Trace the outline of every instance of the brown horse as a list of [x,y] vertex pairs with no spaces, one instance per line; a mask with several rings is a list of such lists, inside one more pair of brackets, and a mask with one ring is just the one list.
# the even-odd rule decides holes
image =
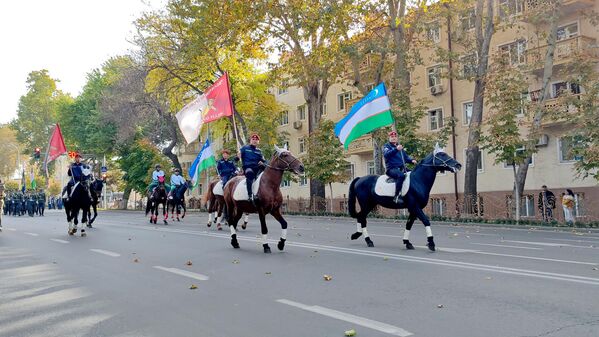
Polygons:
[[[224,208],[225,204],[223,195],[216,192],[215,194],[215,187],[221,180],[216,180],[209,183],[207,191],[202,200],[208,209],[209,219],[208,217],[207,227],[211,227],[213,223],[217,225],[217,230],[222,230],[222,225],[224,218]],[[248,223],[248,219],[249,215],[245,212],[244,221],[241,227],[245,230]],[[222,191],[222,188],[219,189]]]
[[254,202],[248,201],[247,191],[245,184],[245,178],[239,176],[231,179],[226,185],[224,189],[224,198],[226,206],[228,223],[231,231],[231,245],[235,248],[239,248],[236,232],[238,222],[244,213],[258,213],[260,221],[264,253],[272,253],[267,241],[267,236],[268,230],[266,224],[265,215],[270,214],[281,224],[282,232],[277,248],[283,251],[287,234],[287,223],[280,213],[280,209],[283,199],[280,189],[284,171],[289,171],[296,174],[302,174],[304,171],[304,166],[298,158],[294,157],[292,153],[285,148],[281,149],[275,146],[276,151],[271,160],[261,175],[257,177],[254,185],[258,187],[254,194],[258,199]]

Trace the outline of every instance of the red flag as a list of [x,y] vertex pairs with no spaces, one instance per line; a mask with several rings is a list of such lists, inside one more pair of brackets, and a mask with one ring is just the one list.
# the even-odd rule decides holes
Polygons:
[[233,113],[232,102],[229,87],[228,75],[226,73],[217,80],[217,81],[204,92],[207,102],[207,106],[202,113],[202,119],[204,123],[210,122],[226,116],[231,116]]
[[61,131],[59,124],[56,124],[52,134],[50,138],[44,162],[44,166],[47,174],[47,167],[48,163],[49,163],[57,158],[61,155],[67,152],[67,151]]

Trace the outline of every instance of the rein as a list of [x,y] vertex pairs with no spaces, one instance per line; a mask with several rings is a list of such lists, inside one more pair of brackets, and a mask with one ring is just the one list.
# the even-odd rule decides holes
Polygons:
[[265,164],[265,166],[274,170],[279,171],[291,171],[291,165],[297,161],[299,161],[299,159],[298,158],[294,158],[292,161],[288,162],[281,158],[279,154],[278,153],[275,157],[275,159],[277,159],[283,162],[286,166],[285,168],[281,168],[277,167],[267,164]]
[[[437,157],[436,154],[433,154],[433,157],[432,164],[426,164],[422,163],[418,165],[430,167],[437,167],[452,168],[446,163],[448,162],[452,159],[450,158],[443,160]],[[435,159],[441,162],[441,165],[436,165],[435,163]]]

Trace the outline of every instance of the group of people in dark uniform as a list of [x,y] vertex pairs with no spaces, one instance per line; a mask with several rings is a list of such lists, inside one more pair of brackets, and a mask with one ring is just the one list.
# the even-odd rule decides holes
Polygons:
[[27,191],[23,192],[19,191],[5,191],[4,206],[2,211],[4,215],[15,216],[22,216],[26,215],[33,216],[35,215],[44,216],[46,197],[45,193],[42,191]]

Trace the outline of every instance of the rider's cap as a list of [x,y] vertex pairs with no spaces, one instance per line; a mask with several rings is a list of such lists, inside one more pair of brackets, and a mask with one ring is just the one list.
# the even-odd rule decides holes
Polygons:
[[174,172],[180,172],[180,169],[176,168],[175,167]]
[[160,164],[156,164],[155,167],[156,168],[161,168],[161,165]]
[[230,151],[226,149],[223,149],[222,152],[222,154],[226,154],[224,153],[229,154],[230,154]]
[[397,132],[395,131],[390,131],[388,134],[389,137],[392,137],[397,136]]
[[250,139],[255,139],[260,140],[260,136],[256,133],[252,133],[250,137]]
[[75,155],[75,158],[80,157],[78,158],[82,158],[82,156],[78,151]]

